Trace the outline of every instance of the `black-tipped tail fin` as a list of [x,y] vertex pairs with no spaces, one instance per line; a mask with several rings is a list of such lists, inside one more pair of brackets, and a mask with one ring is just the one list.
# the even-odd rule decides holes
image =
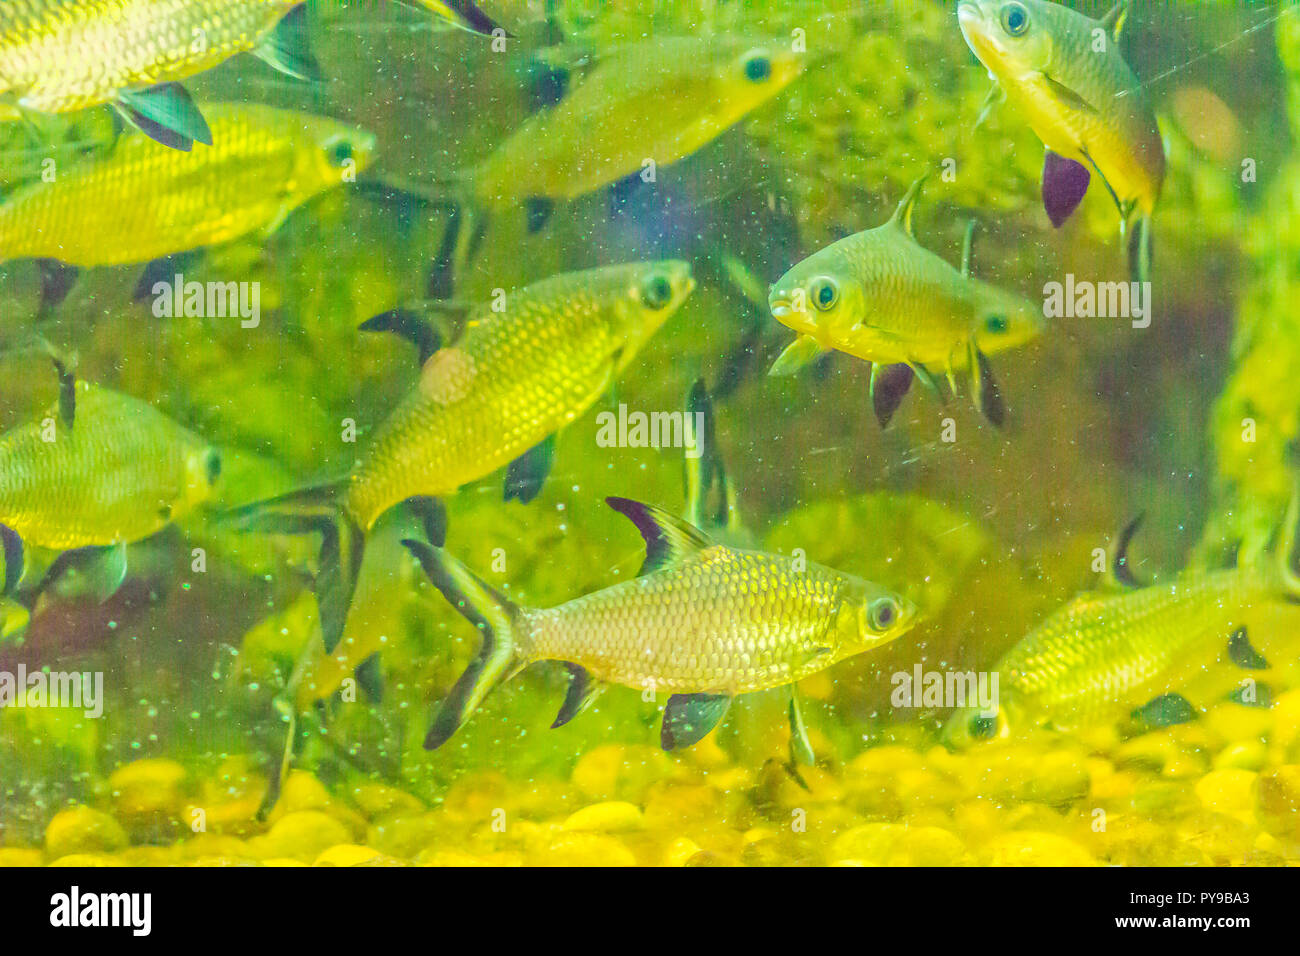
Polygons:
[[419,561],[430,580],[456,609],[479,630],[482,641],[478,654],[444,699],[425,740],[424,747],[430,750],[440,747],[460,728],[496,685],[509,678],[529,661],[518,645],[519,625],[524,614],[523,610],[443,550],[415,539],[404,539],[402,543]]
[[339,503],[340,484],[332,483],[305,488],[228,511],[223,517],[241,531],[293,535],[318,533],[322,536],[315,592],[319,611],[323,642],[327,652],[332,652],[342,636],[364,552],[365,532]]

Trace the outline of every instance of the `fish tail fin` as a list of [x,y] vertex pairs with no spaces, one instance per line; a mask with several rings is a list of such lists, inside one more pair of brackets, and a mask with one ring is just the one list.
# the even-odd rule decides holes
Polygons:
[[1153,257],[1153,241],[1151,216],[1144,214],[1137,218],[1128,238],[1128,253],[1130,273],[1133,281],[1145,283],[1150,281]]
[[223,517],[241,531],[292,535],[321,534],[320,556],[315,588],[323,642],[327,652],[333,652],[342,636],[364,553],[365,531],[341,503],[340,494],[345,484],[337,482],[303,488],[277,497],[252,503],[225,513]]
[[404,539],[403,543],[419,561],[430,580],[456,609],[479,630],[482,642],[478,654],[444,699],[425,739],[425,749],[432,750],[441,746],[465,723],[494,687],[510,678],[529,662],[527,651],[520,641],[526,612],[442,549],[414,539]]
[[428,299],[439,300],[454,299],[455,285],[466,269],[478,248],[486,231],[487,222],[484,212],[465,196],[461,195],[456,200],[451,210],[441,244],[430,267],[426,292]]
[[1300,573],[1297,569],[1297,562],[1300,557],[1297,551],[1300,546],[1300,478],[1296,478],[1292,494],[1285,517],[1275,557],[1279,567],[1284,590],[1292,600],[1300,600]]

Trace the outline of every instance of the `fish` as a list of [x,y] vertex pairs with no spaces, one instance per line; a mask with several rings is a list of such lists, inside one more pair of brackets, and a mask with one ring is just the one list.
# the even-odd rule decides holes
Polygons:
[[1110,587],[1081,594],[1051,614],[998,660],[992,670],[999,676],[996,713],[988,713],[976,705],[955,709],[941,733],[944,744],[955,751],[983,740],[1021,736],[1040,728],[1068,732],[1129,718],[1147,726],[1167,726],[1192,720],[1200,713],[1177,689],[1223,654],[1247,672],[1268,669],[1269,663],[1252,645],[1242,615],[1255,605],[1300,598],[1300,580],[1293,568],[1298,508],[1293,500],[1275,560],[1256,560],[1228,568],[1184,570],[1167,582],[1149,584],[1132,575],[1127,548],[1142,519],[1131,522],[1121,534],[1110,571]]
[[110,150],[96,151],[61,166],[52,182],[41,179],[17,186],[0,204],[0,260],[35,259],[43,266],[44,304],[52,308],[67,294],[80,268],[148,263],[163,267],[147,269],[136,292],[141,298],[154,277],[172,280],[166,258],[251,235],[270,236],[293,211],[319,194],[342,185],[371,163],[376,141],[371,132],[325,117],[257,105],[223,103],[204,106],[213,127],[220,135],[216,146],[187,154],[164,147],[142,134],[124,133]]
[[556,104],[533,114],[479,163],[451,175],[446,185],[461,212],[453,217],[431,280],[431,295],[446,298],[484,236],[490,215],[524,208],[530,233],[541,231],[557,202],[573,200],[646,170],[649,163],[662,168],[691,155],[782,91],[803,72],[804,62],[787,41],[758,41],[737,37],[658,37],[616,46],[598,57],[587,76]]
[[1119,42],[1131,5],[1123,0],[1099,21],[1063,5],[1045,0],[960,0],[957,11],[960,29],[971,50],[988,71],[995,84],[992,97],[1000,92],[1027,121],[1046,148],[1042,188],[1044,206],[1054,227],[1060,228],[1082,201],[1094,173],[1104,184],[1119,210],[1122,237],[1133,223],[1129,241],[1130,270],[1136,281],[1149,281],[1152,256],[1151,218],[1159,200],[1166,172],[1166,155],[1159,125],[1146,91],[1125,60]]
[[[76,378],[65,361],[56,360],[60,391],[58,403],[44,416],[0,435],[0,534],[4,556],[3,595],[14,595],[20,584],[34,594],[74,567],[97,585],[92,589],[102,600],[114,593],[127,573],[126,546],[150,537],[212,499],[221,471],[220,450],[147,403],[123,393]],[[63,552],[31,588],[23,580],[27,547]]]
[[556,433],[591,407],[695,288],[689,262],[665,260],[608,266],[551,277],[507,294],[500,313],[489,303],[469,309],[462,337],[447,347],[414,310],[395,310],[366,321],[362,329],[399,333],[420,346],[421,370],[418,384],[378,428],[349,476],[235,509],[226,517],[242,530],[275,533],[322,533],[322,552],[316,590],[326,651],[332,652],[342,634],[367,534],[381,516],[403,502],[418,516],[428,538],[440,544],[446,537],[446,512],[441,499],[507,465],[505,500],[531,501],[540,491],[553,460]]
[[926,179],[914,181],[887,224],[838,240],[795,265],[771,287],[768,304],[774,318],[800,335],[774,363],[769,375],[790,375],[834,349],[872,363],[870,394],[880,427],[886,427],[916,377],[938,394],[939,387],[931,369],[943,369],[954,392],[958,370],[969,370],[975,407],[994,425],[1004,424],[1005,406],[987,356],[1023,345],[1040,335],[1046,325],[1042,308],[1023,297],[972,277],[969,270],[974,222],[966,230],[961,271],[917,243],[912,225],[913,208]]
[[[322,74],[307,45],[306,5],[297,0],[29,0],[6,0],[0,7],[0,104],[7,114],[60,114],[108,104],[128,123],[169,148],[188,152],[197,143],[212,146],[215,133],[181,82],[240,53],[252,53],[283,74],[303,80],[318,80]],[[418,5],[465,29],[490,35],[497,25],[468,0],[419,0]]]
[[713,731],[736,696],[792,684],[848,658],[880,647],[904,635],[917,621],[917,607],[904,596],[867,581],[788,556],[732,548],[712,542],[702,531],[665,511],[627,498],[609,497],[605,503],[633,521],[646,543],[646,559],[637,577],[548,609],[518,606],[439,547],[412,538],[403,541],[447,600],[479,630],[482,642],[478,655],[442,702],[423,745],[433,751],[447,742],[496,686],[536,661],[560,661],[570,673],[570,685],[552,727],[562,726],[581,714],[609,684],[670,694],[661,723],[660,746],[669,751],[692,746]]
[[206,105],[213,127],[222,133],[220,144],[201,152],[180,155],[141,135],[124,134],[111,150],[63,165],[53,181],[40,180],[17,187],[0,205],[0,255],[6,260],[20,258],[53,259],[66,264],[85,267],[137,264],[191,249],[228,242],[249,233],[272,234],[294,209],[370,165],[376,138],[369,131],[324,117],[252,104],[223,103]]

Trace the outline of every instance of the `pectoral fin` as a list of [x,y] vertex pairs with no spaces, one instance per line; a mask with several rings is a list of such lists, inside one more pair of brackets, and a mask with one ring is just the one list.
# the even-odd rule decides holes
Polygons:
[[380,665],[380,653],[375,652],[364,659],[355,669],[355,677],[358,684],[371,702],[378,703],[382,701],[383,693],[383,678]]
[[799,696],[796,688],[792,686],[790,690],[789,711],[790,733],[790,760],[792,764],[797,765],[813,766],[815,762],[815,754],[809,741]]
[[526,227],[528,235],[533,235],[541,231],[549,220],[554,211],[555,201],[546,197],[530,197],[525,202]]
[[1091,179],[1091,174],[1087,166],[1074,160],[1066,158],[1048,150],[1045,154],[1041,191],[1044,207],[1054,228],[1060,228],[1079,206],[1087,192]]
[[1195,719],[1197,713],[1192,704],[1180,694],[1168,693],[1158,696],[1131,713],[1134,719],[1151,727],[1166,727],[1185,723]]
[[551,469],[554,457],[555,435],[553,434],[532,449],[513,461],[508,467],[505,483],[504,500],[508,502],[516,499],[525,504],[533,500],[540,491]]
[[552,729],[563,726],[585,711],[607,686],[605,682],[592,678],[586,669],[569,661],[563,664],[570,674],[570,681],[564,701],[555,719],[551,725]]
[[729,708],[731,696],[723,694],[694,693],[672,695],[665,707],[661,731],[661,745],[664,750],[669,751],[692,746],[708,735],[721,720]]
[[207,123],[185,88],[178,83],[169,82],[138,91],[119,91],[114,101],[114,107],[124,120],[151,138],[168,147],[187,152],[191,150],[194,142],[212,146],[212,135]]
[[291,9],[275,27],[251,52],[277,71],[298,79],[316,82],[324,78],[319,66],[310,50],[305,3]]
[[123,542],[105,547],[83,548],[65,552],[52,564],[40,589],[54,587],[61,594],[87,595],[94,598],[100,603],[105,602],[119,590],[127,574],[127,545]]
[[1251,670],[1260,670],[1269,668],[1269,663],[1250,643],[1247,628],[1243,626],[1234,631],[1228,640],[1228,651],[1231,659],[1239,668]]
[[22,578],[24,565],[24,550],[21,538],[14,530],[4,525],[0,525],[0,551],[3,555],[4,566],[2,579],[4,595],[12,594]]
[[58,307],[66,298],[75,284],[80,271],[77,267],[66,264],[54,259],[44,258],[36,261],[40,276],[40,311],[44,314]]
[[915,377],[913,368],[905,364],[884,365],[880,363],[873,363],[870,384],[870,395],[874,412],[882,429],[887,426],[911,387]]
[[774,377],[786,377],[794,374],[826,354],[828,350],[822,347],[815,338],[809,335],[801,335],[784,350],[771,367],[768,374]]
[[972,372],[972,380],[973,393],[977,409],[989,422],[998,427],[1002,427],[1005,422],[1006,409],[1002,399],[999,387],[993,375],[990,363],[987,358],[972,341],[970,345],[970,364]]

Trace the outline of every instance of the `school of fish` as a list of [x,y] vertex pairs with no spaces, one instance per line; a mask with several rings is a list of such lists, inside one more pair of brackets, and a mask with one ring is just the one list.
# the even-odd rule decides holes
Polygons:
[[[692,156],[828,62],[771,37],[649,36],[604,50],[564,89],[473,165],[445,172],[436,188],[379,176],[368,183],[450,212],[431,287],[447,297],[402,305],[364,322],[359,331],[396,333],[418,353],[418,382],[365,436],[352,469],[218,515],[245,534],[319,537],[313,639],[285,696],[293,710],[310,703],[297,684],[341,647],[372,530],[392,510],[404,507],[421,533],[402,542],[446,601],[472,624],[480,644],[473,662],[438,704],[424,746],[445,745],[497,686],[534,662],[559,662],[570,681],[553,727],[577,718],[609,685],[667,693],[659,740],[666,751],[695,745],[723,721],[736,696],[788,688],[792,764],[813,762],[795,684],[905,637],[924,617],[912,595],[756,545],[741,525],[734,490],[715,447],[712,401],[702,382],[691,391],[687,417],[704,421],[704,456],[687,461],[687,519],[625,496],[606,499],[640,531],[647,553],[639,575],[546,608],[521,605],[461,563],[448,505],[463,487],[505,470],[503,500],[532,501],[565,450],[556,438],[595,407],[713,273],[681,258],[595,263],[469,303],[452,296],[499,217],[523,216],[529,234],[543,233],[557,206]],[[0,200],[0,262],[38,264],[44,317],[56,312],[81,270],[131,266],[142,271],[138,297],[172,260],[244,239],[268,240],[298,208],[364,180],[387,145],[375,133],[326,116],[250,103],[196,101],[185,82],[246,52],[305,87],[324,78],[309,46],[310,18],[296,0],[8,0],[0,5],[0,118],[47,136],[52,118],[93,110],[112,111],[112,134],[62,165],[57,176],[16,183]],[[918,241],[912,217],[935,157],[917,157],[914,181],[887,222],[799,255],[766,290],[769,316],[796,335],[769,372],[794,377],[836,352],[870,364],[868,401],[884,429],[916,381],[934,396],[964,391],[991,426],[1034,412],[1001,389],[993,365],[1052,333],[1041,305],[1013,283],[995,284],[972,274],[973,221],[957,266]],[[942,740],[954,749],[1039,728],[1065,730],[1127,719],[1163,726],[1195,719],[1200,709],[1179,694],[1185,679],[1221,653],[1245,671],[1268,667],[1240,620],[1243,608],[1297,597],[1294,505],[1268,558],[1146,585],[1128,571],[1126,532],[1109,589],[1081,594],[1041,622],[993,666],[1004,679],[996,713],[963,707],[950,716]],[[0,527],[5,602],[15,604],[0,643],[22,630],[60,573],[93,566],[104,599],[128,576],[127,549],[214,501],[222,473],[222,451],[145,402],[78,377],[73,360],[53,353],[58,400],[47,414],[0,434]],[[1062,228],[1096,181],[1114,200],[1134,279],[1151,281],[1154,216],[1166,178],[1166,151],[1151,101],[1121,50],[1128,2],[1098,21],[1050,0],[958,0],[953,24],[995,84],[988,108],[1003,100],[1045,147],[1041,200],[1050,224]],[[473,3],[420,2],[468,44],[515,37]]]

